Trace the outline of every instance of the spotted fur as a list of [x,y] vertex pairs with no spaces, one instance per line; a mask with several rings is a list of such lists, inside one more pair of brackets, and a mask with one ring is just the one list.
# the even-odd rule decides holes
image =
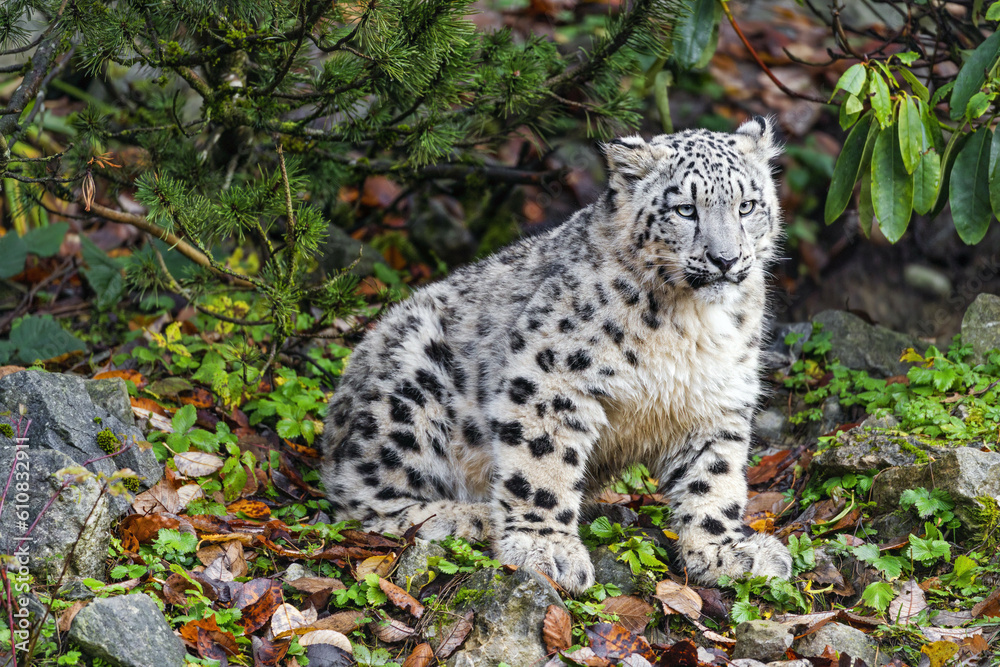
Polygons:
[[757,117],[732,134],[692,131],[652,138],[627,137],[605,145],[610,186],[600,199],[545,235],[525,239],[422,290],[394,308],[356,350],[330,406],[325,432],[323,482],[339,518],[358,518],[370,529],[399,533],[422,521],[421,535],[432,539],[451,534],[492,540],[501,561],[542,570],[571,591],[579,592],[594,583],[594,569],[576,530],[582,501],[629,462],[643,462],[656,474],[671,503],[679,553],[690,578],[705,583],[744,572],[788,577],[792,564],[787,549],[773,537],[753,533],[742,521],[747,494],[746,469],[752,417],[760,390],[759,351],[765,300],[765,269],[780,239],[780,214],[769,162],[778,152],[769,122]]

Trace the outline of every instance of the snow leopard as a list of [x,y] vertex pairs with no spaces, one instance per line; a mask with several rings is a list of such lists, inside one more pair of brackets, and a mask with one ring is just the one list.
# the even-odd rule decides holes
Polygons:
[[528,237],[425,288],[393,307],[356,348],[329,405],[323,434],[321,480],[338,519],[357,519],[366,529],[399,534],[418,524],[418,535],[431,540],[451,535],[490,542],[500,562],[542,571],[572,594],[594,585],[595,571],[578,531],[582,505],[630,463],[644,463],[658,480],[671,508],[679,565],[694,582],[713,584],[723,575],[791,575],[789,550],[774,536],[754,532],[744,522],[751,427],[761,390],[760,362],[768,264],[774,259],[783,231],[771,164],[781,151],[771,120],[757,116],[730,134],[694,129],[649,139],[629,135],[603,145],[609,184],[599,199],[548,232]]

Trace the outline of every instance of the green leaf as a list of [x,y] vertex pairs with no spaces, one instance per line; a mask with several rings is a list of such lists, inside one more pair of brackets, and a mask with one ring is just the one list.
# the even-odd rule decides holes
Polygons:
[[596,536],[602,539],[608,539],[614,536],[614,531],[608,518],[603,516],[597,518],[590,526],[590,531]]
[[942,540],[933,539],[922,539],[911,533],[908,537],[910,544],[907,554],[912,558],[920,561],[925,565],[929,565],[939,559],[950,560],[950,545],[946,542]]
[[246,470],[242,465],[238,465],[223,477],[223,484],[224,496],[227,503],[236,500],[245,486],[248,478]]
[[924,135],[924,128],[917,105],[912,97],[908,96],[900,102],[897,125],[901,156],[907,173],[912,175],[920,160],[922,152],[927,148],[929,142]]
[[977,119],[987,112],[996,94],[990,93],[978,92],[969,100],[965,115],[971,120]]
[[930,98],[929,89],[908,69],[904,67],[898,70],[903,77],[909,84],[914,95],[915,95],[924,102],[928,102]]
[[870,238],[871,232],[871,228],[875,215],[872,197],[872,182],[870,169],[863,169],[860,183],[858,213],[859,215],[859,226],[863,234],[866,238]]
[[923,215],[928,213],[933,207],[937,199],[940,183],[941,161],[936,151],[932,148],[922,155],[916,169],[913,174],[914,188],[913,208],[919,214]]
[[893,580],[899,578],[902,573],[904,565],[908,564],[901,558],[887,555],[875,559],[870,563],[884,574],[888,579]]
[[952,172],[957,156],[970,138],[970,134],[962,132],[957,132],[952,134],[945,148],[941,161],[941,182],[938,199],[930,214],[931,218],[937,216],[949,201],[950,183]]
[[864,91],[866,83],[868,79],[868,70],[863,64],[859,63],[848,68],[840,78],[837,83],[834,89],[834,94],[839,90],[844,90],[852,96],[860,97]]
[[868,563],[872,563],[879,558],[879,551],[877,545],[867,543],[851,548],[851,551],[854,555],[858,559]]
[[74,351],[82,351],[86,349],[84,343],[63,328],[48,314],[40,316],[25,316],[12,329],[6,346],[9,358],[28,365],[38,360],[47,360]]
[[98,297],[95,304],[99,310],[106,310],[118,303],[125,291],[125,283],[121,265],[109,256],[85,236],[80,236],[82,256],[89,268],[82,270]]
[[853,95],[848,95],[844,102],[844,106],[847,114],[852,115],[860,113],[863,109],[863,105],[858,98]]
[[705,67],[717,48],[719,25],[721,17],[721,3],[716,0],[695,0],[689,4],[690,14],[680,19],[673,32],[673,57],[683,69],[695,69]]
[[882,75],[873,70],[871,76],[872,86],[871,103],[881,127],[885,128],[890,125],[892,117],[892,104],[888,86]]
[[[911,51],[899,53],[893,55],[904,65],[909,66],[919,58],[919,54],[915,52]],[[905,69],[901,69],[900,72],[906,71]]]
[[197,413],[195,407],[188,403],[178,410],[172,418],[172,423],[175,433],[183,434],[192,428],[197,420]]
[[747,601],[738,601],[733,604],[730,612],[730,616],[733,622],[737,624],[748,621],[757,620],[761,618],[758,607]]
[[912,213],[913,191],[913,179],[906,171],[900,154],[898,133],[891,126],[888,131],[880,133],[875,143],[871,166],[872,180],[872,197],[875,214],[880,228],[888,241],[894,243],[900,239],[905,231]]
[[971,137],[956,158],[950,183],[949,199],[956,229],[960,237],[966,244],[973,245],[979,242],[985,235],[991,218],[990,195],[990,176],[989,169],[992,132],[987,126],[981,126]]
[[994,215],[1000,217],[1000,165],[1000,136],[1000,132],[995,132],[991,143],[990,158],[990,169],[989,186],[991,207]]
[[24,271],[28,248],[23,238],[19,237],[15,231],[9,230],[0,240],[0,279],[10,278]]
[[23,239],[27,247],[27,251],[40,257],[50,257],[57,253],[69,228],[68,223],[60,222],[41,227],[37,227],[30,230],[24,235]]
[[877,132],[877,127],[874,123],[873,113],[868,112],[850,132],[837,159],[825,207],[824,216],[826,223],[830,224],[842,214],[849,202],[862,167],[862,161],[868,141],[874,142],[874,137]]
[[891,585],[885,582],[875,582],[868,585],[862,595],[862,599],[864,603],[880,612],[884,612],[888,607],[889,603],[895,598],[895,594]]
[[987,11],[985,16],[986,20],[995,21],[1000,20],[1000,1],[992,3]]
[[960,120],[966,113],[969,102],[973,96],[981,90],[986,81],[986,73],[992,69],[1000,55],[1000,31],[996,31],[977,47],[962,66],[955,80],[950,100],[950,118],[954,121]]
[[857,121],[861,111],[859,110],[852,113],[848,111],[851,105],[845,103],[840,106],[839,113],[839,123],[842,129],[846,130],[852,127]]

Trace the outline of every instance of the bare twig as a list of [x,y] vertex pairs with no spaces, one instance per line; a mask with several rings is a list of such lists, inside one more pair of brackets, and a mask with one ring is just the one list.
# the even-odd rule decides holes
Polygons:
[[797,92],[790,89],[777,78],[756,52],[738,25],[728,5],[728,1],[722,1],[722,7],[724,13],[745,47],[757,64],[777,87],[788,96],[822,104],[828,104],[827,100],[811,95]]

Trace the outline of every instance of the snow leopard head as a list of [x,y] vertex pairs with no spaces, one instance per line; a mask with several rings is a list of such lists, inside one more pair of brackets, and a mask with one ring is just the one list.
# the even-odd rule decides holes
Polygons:
[[651,282],[665,282],[694,291],[700,298],[715,302],[738,290],[740,285],[756,272],[763,276],[764,267],[774,256],[781,234],[781,217],[770,163],[780,152],[771,121],[758,117],[744,123],[733,134],[696,130],[657,136],[648,141],[636,136],[621,138],[603,146],[609,167],[609,199],[618,230],[619,252],[631,257]]

